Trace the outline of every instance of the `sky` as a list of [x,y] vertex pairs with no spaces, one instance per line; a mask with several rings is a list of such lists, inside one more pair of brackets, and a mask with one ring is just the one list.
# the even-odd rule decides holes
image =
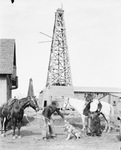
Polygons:
[[55,13],[58,8],[63,7],[64,11],[64,17],[66,29],[67,42],[69,54],[71,69],[71,73],[73,86],[88,87],[112,87],[121,88],[121,0],[17,0],[12,4],[10,0],[0,0],[0,38],[5,39],[9,38],[15,39],[16,43],[16,51],[18,83],[19,87],[15,90],[13,90],[13,96],[17,96],[19,98],[27,95],[29,83],[29,79],[32,78],[33,82],[34,92],[37,97],[38,93],[45,88],[47,77],[47,73],[49,61],[50,50],[51,46],[51,42],[45,43],[38,43],[44,41],[51,41],[51,39],[39,32],[42,32],[52,37],[55,17]]

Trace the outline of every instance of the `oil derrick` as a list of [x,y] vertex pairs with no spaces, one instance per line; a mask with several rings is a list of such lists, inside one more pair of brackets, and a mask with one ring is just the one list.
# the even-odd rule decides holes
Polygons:
[[33,82],[32,78],[30,79],[29,80],[29,84],[28,91],[28,95],[26,96],[34,97]]
[[58,9],[55,14],[55,21],[54,25],[52,41],[51,48],[50,59],[48,69],[48,73],[46,87],[51,86],[72,86],[71,74],[70,67],[68,51],[66,36],[66,30],[64,20],[64,10],[60,9]]
[[[71,74],[70,64],[68,50],[66,35],[66,29],[64,19],[64,10],[60,8],[55,12],[55,20],[54,24],[52,40],[51,47],[49,63],[48,67],[47,80],[45,89],[43,91],[43,99],[44,99],[47,101],[44,103],[50,102],[53,100],[57,100],[61,99],[60,102],[62,99],[62,97],[72,97],[73,95],[73,90]],[[44,105],[45,106],[47,104],[44,104]]]

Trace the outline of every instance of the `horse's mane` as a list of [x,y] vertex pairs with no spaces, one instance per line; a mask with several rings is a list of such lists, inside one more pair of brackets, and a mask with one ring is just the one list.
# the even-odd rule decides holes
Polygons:
[[22,98],[18,100],[20,104],[22,102],[28,101],[27,97],[23,97],[25,98]]
[[25,99],[27,98],[23,98],[19,99],[19,101],[27,100]]

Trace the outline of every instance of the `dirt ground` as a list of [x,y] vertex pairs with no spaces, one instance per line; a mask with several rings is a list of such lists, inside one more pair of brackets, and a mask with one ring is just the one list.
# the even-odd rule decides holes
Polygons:
[[[5,137],[0,137],[0,150],[47,150],[121,150],[121,141],[118,140],[118,135],[119,133],[114,130],[111,131],[111,133],[103,133],[101,137],[92,137],[85,135],[86,134],[82,132],[82,134],[81,138],[77,140],[78,139],[73,138],[67,141],[66,140],[66,132],[64,132],[63,124],[64,126],[64,124],[59,115],[58,117],[57,115],[53,117],[55,121],[54,120],[56,135],[57,133],[57,139],[50,139],[46,141],[42,139],[42,126],[41,113],[36,114],[35,112],[28,109],[25,113],[27,114],[27,118],[29,119],[28,123],[26,125],[22,126],[21,131],[22,138],[20,139],[16,138],[14,141],[12,138],[12,130],[7,131],[7,136]],[[66,115],[66,119],[76,126],[81,132],[81,120],[77,113],[76,115],[72,115],[70,116]],[[24,120],[27,120],[25,117]]]

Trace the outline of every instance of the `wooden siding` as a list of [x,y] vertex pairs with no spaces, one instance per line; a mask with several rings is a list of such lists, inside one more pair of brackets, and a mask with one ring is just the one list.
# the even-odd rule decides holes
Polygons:
[[7,102],[7,81],[5,76],[0,76],[0,106],[6,102]]
[[16,55],[15,50],[15,40],[13,39],[0,39],[0,74],[13,74],[13,65],[16,65],[16,58],[15,53]]

